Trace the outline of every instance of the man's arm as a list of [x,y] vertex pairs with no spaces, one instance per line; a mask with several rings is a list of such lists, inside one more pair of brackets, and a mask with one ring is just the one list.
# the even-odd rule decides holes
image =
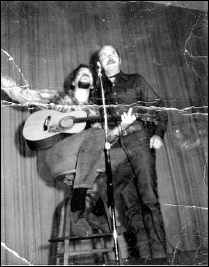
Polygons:
[[142,101],[144,101],[146,102],[146,106],[152,106],[159,107],[159,108],[156,112],[157,119],[159,122],[155,128],[155,130],[153,134],[160,137],[162,139],[163,139],[165,131],[166,131],[168,122],[168,116],[166,111],[164,109],[163,111],[164,104],[162,100],[149,85],[143,77],[139,75],[137,83],[139,83],[139,87],[141,88]]
[[51,94],[47,93],[42,93],[35,90],[25,89],[24,89],[20,87],[9,77],[5,76],[1,76],[1,90],[3,90],[11,99],[20,103],[20,104],[24,104],[34,102],[45,104],[49,103],[50,101],[53,97]]

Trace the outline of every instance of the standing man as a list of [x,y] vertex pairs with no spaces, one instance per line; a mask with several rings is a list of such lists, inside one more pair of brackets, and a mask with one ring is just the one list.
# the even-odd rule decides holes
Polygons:
[[[160,149],[163,144],[163,138],[167,125],[167,115],[162,109],[162,102],[158,96],[151,88],[142,76],[138,74],[125,74],[120,70],[121,60],[119,53],[112,45],[104,45],[98,52],[98,65],[101,65],[102,71],[102,81],[105,93],[106,103],[108,105],[108,112],[112,115],[116,115],[120,112],[121,106],[134,105],[133,112],[134,114],[134,108],[155,106],[159,107],[154,112],[160,122],[157,125],[136,120],[125,130],[120,128],[120,136],[119,141],[112,146],[111,151],[117,150],[121,146],[127,155],[126,160],[113,171],[113,183],[115,196],[122,192],[122,196],[126,207],[126,213],[129,225],[137,239],[137,244],[139,255],[142,259],[166,259],[166,248],[164,224],[158,200],[157,187],[157,180],[155,164],[155,149]],[[100,83],[94,91],[93,97],[97,104],[101,98],[101,88],[99,88]],[[109,125],[109,128],[116,126]],[[132,188],[134,183],[135,189]]]

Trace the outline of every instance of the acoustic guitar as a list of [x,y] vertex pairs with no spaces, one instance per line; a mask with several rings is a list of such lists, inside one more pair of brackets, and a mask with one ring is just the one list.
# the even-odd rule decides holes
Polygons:
[[[65,113],[53,110],[39,110],[30,115],[25,122],[23,129],[23,136],[26,142],[30,149],[35,150],[41,150],[46,149],[52,146],[67,136],[78,133],[84,130],[86,127],[87,122],[92,123],[103,122],[105,117],[99,116],[88,117],[86,112],[82,110],[77,111],[73,111],[69,113]],[[158,123],[153,114],[148,114],[134,113],[139,120],[144,121],[152,122],[156,124]],[[108,121],[121,121],[121,116],[112,116],[108,115],[107,118]]]

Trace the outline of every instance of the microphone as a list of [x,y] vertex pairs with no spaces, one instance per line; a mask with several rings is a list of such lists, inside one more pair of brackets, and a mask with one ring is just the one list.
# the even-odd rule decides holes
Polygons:
[[108,176],[107,182],[108,198],[108,204],[110,205],[112,213],[113,221],[113,233],[116,233],[113,235],[115,246],[115,254],[117,263],[119,261],[118,246],[117,236],[116,223],[116,219],[114,205],[114,197],[113,193],[112,176],[111,166],[110,149],[110,145],[107,139],[107,131],[108,127],[107,120],[108,122],[106,109],[105,102],[105,95],[102,80],[102,72],[101,74],[102,67],[100,62],[98,61],[97,60],[98,72],[98,76],[100,80],[101,84],[101,89],[103,106],[104,114],[104,119],[105,139],[105,157],[106,169]]
[[100,68],[102,68],[101,64],[98,60],[97,62],[97,66]]
[[99,66],[98,72],[98,76],[101,77],[103,75],[101,74],[102,68],[101,64],[98,60],[97,63],[98,68]]

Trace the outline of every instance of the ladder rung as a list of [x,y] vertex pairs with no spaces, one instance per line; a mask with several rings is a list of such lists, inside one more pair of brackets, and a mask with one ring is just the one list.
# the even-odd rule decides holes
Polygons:
[[52,242],[62,242],[67,239],[70,240],[77,240],[90,239],[94,238],[107,237],[113,237],[113,234],[111,233],[102,233],[100,234],[94,234],[89,236],[85,236],[81,237],[73,236],[59,237],[54,239],[50,239],[47,241]]
[[[84,255],[87,254],[102,253],[113,252],[115,250],[114,247],[110,248],[96,249],[91,250],[75,251],[67,253],[69,254],[69,257],[74,256]],[[61,258],[59,257],[63,257],[64,253],[60,254],[57,254],[56,257]]]

